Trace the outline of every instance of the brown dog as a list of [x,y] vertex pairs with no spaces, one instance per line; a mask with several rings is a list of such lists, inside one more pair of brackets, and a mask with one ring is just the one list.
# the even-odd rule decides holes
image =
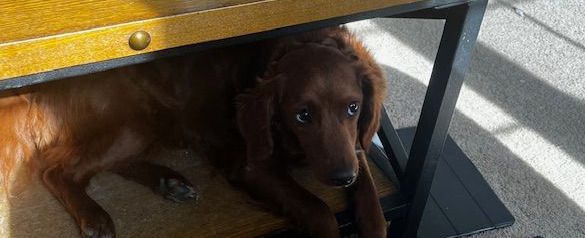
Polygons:
[[174,120],[171,112],[179,105],[172,95],[178,94],[171,83],[169,62],[158,63],[118,69],[29,87],[25,89],[8,91],[0,94],[0,175],[6,187],[13,178],[15,169],[21,165],[32,168],[40,175],[45,186],[63,205],[72,216],[79,226],[83,237],[114,237],[115,233],[111,218],[99,205],[86,194],[85,189],[92,176],[101,171],[110,170],[150,187],[167,198],[176,201],[194,200],[196,195],[190,183],[179,174],[168,168],[152,164],[144,160],[150,148],[162,141],[161,126]]
[[43,181],[49,190],[65,207],[78,223],[84,237],[114,237],[114,227],[108,214],[85,193],[84,189],[93,175],[100,171],[109,170],[148,186],[173,200],[182,201],[194,198],[195,194],[191,184],[173,170],[144,161],[150,151],[162,143],[186,139],[202,155],[223,168],[229,179],[248,191],[253,196],[297,222],[315,237],[339,237],[337,221],[325,203],[296,183],[287,173],[292,164],[307,164],[323,183],[334,186],[347,186],[351,192],[361,237],[386,237],[386,226],[365,157],[373,135],[377,130],[385,89],[385,81],[381,71],[367,51],[344,27],[334,27],[289,37],[220,49],[69,79],[2,93],[0,97],[0,160],[4,182],[8,181],[13,167],[20,163],[33,165],[41,173]]
[[[191,107],[199,110],[194,117],[185,121],[205,123],[193,125],[200,143],[199,151],[225,168],[231,181],[246,189],[252,196],[271,206],[273,210],[291,218],[315,237],[339,237],[338,226],[333,214],[325,203],[296,183],[288,173],[290,166],[296,164],[307,164],[321,182],[327,185],[348,187],[351,194],[361,237],[386,237],[386,225],[366,161],[365,154],[378,127],[382,105],[386,90],[383,74],[366,49],[344,27],[333,27],[303,34],[260,43],[254,46],[241,47],[230,51],[231,57],[238,51],[237,58],[246,59],[238,63],[218,63],[207,80],[195,80],[194,94],[201,95]],[[208,56],[224,61],[224,54],[216,52]],[[207,100],[205,95],[215,95]],[[202,73],[209,71],[199,67]],[[235,96],[235,110],[232,105]],[[242,75],[248,76],[243,81]]]

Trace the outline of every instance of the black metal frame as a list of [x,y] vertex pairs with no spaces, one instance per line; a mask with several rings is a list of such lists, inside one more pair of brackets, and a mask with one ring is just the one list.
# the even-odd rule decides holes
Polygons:
[[[117,67],[151,61],[157,59],[199,50],[281,36],[359,20],[380,17],[405,18],[445,19],[445,24],[443,33],[412,147],[409,154],[404,148],[403,144],[385,111],[378,134],[385,150],[371,151],[371,157],[387,177],[396,181],[400,188],[401,194],[380,199],[386,218],[393,220],[389,231],[393,234],[399,234],[403,237],[416,237],[429,194],[438,161],[443,149],[449,126],[473,47],[478,34],[488,0],[429,0],[340,17],[243,36],[162,51],[72,67],[0,81],[0,91],[57,79],[101,71]],[[343,233],[355,231],[350,215],[347,211],[336,215]],[[279,235],[288,234],[280,232]]]
[[[382,113],[381,126],[378,135],[383,146],[383,152],[376,146],[370,152],[369,156],[388,178],[394,180],[399,186],[401,193],[380,199],[386,219],[392,220],[389,232],[391,237],[401,236],[407,238],[416,237],[430,193],[431,187],[439,159],[442,153],[450,123],[464,78],[464,77],[479,30],[487,4],[487,0],[470,0],[463,2],[457,2],[410,12],[384,16],[386,17],[401,18],[443,19],[445,23],[443,33],[415,135],[410,153],[405,152],[404,145],[384,108]],[[348,210],[336,215],[342,234],[348,234],[356,232]],[[291,236],[291,233],[278,233],[278,236]]]
[[[427,9],[395,17],[403,17],[445,19],[445,25],[421,113],[413,143],[408,158],[401,141],[388,118],[383,118],[379,137],[384,144],[396,174],[400,181],[401,191],[411,203],[410,209],[404,225],[396,229],[403,229],[403,237],[416,237],[418,229],[427,201],[439,158],[440,158],[447,135],[450,123],[464,78],[464,77],[479,30],[488,0],[478,0],[460,4],[456,4],[439,8]],[[388,116],[384,112],[383,116]]]

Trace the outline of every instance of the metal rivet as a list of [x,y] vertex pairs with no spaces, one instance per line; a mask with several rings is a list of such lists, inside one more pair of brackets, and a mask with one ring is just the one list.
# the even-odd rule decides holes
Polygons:
[[146,48],[149,44],[151,40],[149,33],[148,33],[144,31],[137,31],[130,36],[129,41],[129,45],[132,49],[137,50],[142,50]]

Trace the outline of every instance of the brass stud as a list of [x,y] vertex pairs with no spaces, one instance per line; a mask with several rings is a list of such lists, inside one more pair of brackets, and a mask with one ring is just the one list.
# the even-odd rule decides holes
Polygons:
[[137,50],[142,50],[146,48],[149,44],[151,40],[150,34],[144,31],[137,31],[130,36],[129,41],[129,45],[132,49]]

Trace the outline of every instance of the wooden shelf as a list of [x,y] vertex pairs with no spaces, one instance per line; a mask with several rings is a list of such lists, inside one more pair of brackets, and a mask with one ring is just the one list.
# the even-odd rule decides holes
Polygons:
[[[0,80],[41,73],[68,67],[87,64],[182,46],[245,35],[279,28],[322,20],[421,1],[417,0],[265,0],[215,0],[183,1],[179,0],[157,1],[133,0],[129,1],[117,0],[68,1],[63,0],[25,0],[21,1],[0,1]],[[132,50],[128,45],[128,39],[131,34],[140,30],[148,32],[153,40],[146,49],[139,51]]]
[[[162,154],[165,164],[179,171],[197,186],[201,196],[197,204],[193,203],[178,204],[166,200],[144,187],[111,174],[105,174],[95,177],[88,189],[91,196],[113,217],[118,237],[256,237],[291,226],[287,221],[264,210],[244,193],[229,185],[224,177],[204,162],[185,155],[185,151],[170,151]],[[58,202],[35,180],[33,184],[14,194],[10,203],[1,200],[5,195],[0,193],[0,229],[0,237],[74,237],[79,233],[74,222]],[[307,170],[300,170],[293,173],[299,182],[323,199],[336,212],[345,210],[346,204],[343,190],[324,186],[314,180]],[[374,176],[380,196],[387,196],[397,193],[396,189],[372,163],[370,166]]]

